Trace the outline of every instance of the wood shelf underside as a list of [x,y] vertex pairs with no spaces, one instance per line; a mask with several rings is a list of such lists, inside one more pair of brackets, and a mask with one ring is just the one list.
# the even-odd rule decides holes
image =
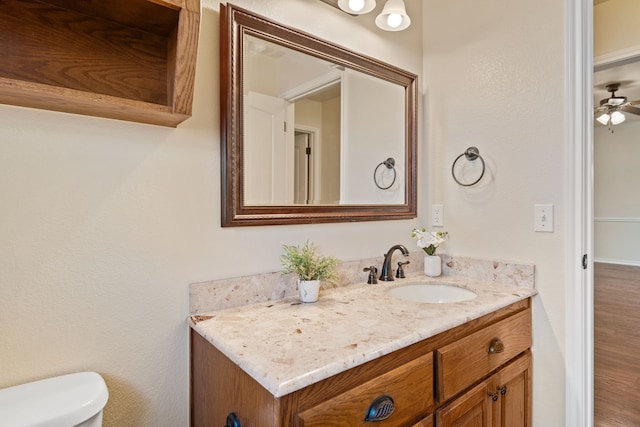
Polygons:
[[[0,36],[4,41],[0,46],[0,102],[8,104],[164,125],[175,126],[190,116],[199,24],[199,12],[169,8],[146,0],[125,2],[118,0],[109,5],[109,16],[105,17],[99,14],[87,15],[88,8],[101,6],[94,1],[80,2],[56,0],[45,3],[32,0],[0,0]],[[137,27],[130,26],[130,21],[142,13],[149,17]],[[65,3],[82,5],[84,9],[80,11],[64,8]],[[119,20],[112,19],[115,15],[120,16]]]

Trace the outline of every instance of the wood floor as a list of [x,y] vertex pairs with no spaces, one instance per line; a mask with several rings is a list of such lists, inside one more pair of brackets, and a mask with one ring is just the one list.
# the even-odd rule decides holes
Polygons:
[[594,318],[594,427],[631,427],[640,426],[640,267],[595,263]]

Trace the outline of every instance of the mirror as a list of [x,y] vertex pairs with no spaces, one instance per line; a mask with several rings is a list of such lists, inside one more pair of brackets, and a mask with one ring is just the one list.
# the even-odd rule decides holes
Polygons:
[[416,104],[417,79],[415,75],[296,30],[273,22],[236,6],[221,4],[221,128],[222,226],[232,226],[360,221],[414,218],[416,214]]

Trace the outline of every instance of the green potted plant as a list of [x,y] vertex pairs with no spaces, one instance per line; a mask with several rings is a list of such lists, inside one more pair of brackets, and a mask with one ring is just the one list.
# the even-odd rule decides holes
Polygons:
[[281,263],[284,269],[283,274],[294,273],[298,278],[298,286],[300,294],[300,300],[303,302],[313,302],[317,301],[320,287],[329,284],[335,284],[338,278],[336,268],[338,260],[332,256],[324,256],[317,254],[317,247],[312,243],[308,241],[302,246],[283,245],[284,253],[280,257]]

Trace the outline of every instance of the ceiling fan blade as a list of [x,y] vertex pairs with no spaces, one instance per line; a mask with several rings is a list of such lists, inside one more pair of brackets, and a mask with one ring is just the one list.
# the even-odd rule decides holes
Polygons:
[[631,101],[627,104],[632,105],[638,105],[640,104],[640,100],[635,100],[637,101]]
[[619,109],[625,112],[632,113],[630,114],[640,115],[640,108],[635,107],[630,105],[628,105],[621,108]]

